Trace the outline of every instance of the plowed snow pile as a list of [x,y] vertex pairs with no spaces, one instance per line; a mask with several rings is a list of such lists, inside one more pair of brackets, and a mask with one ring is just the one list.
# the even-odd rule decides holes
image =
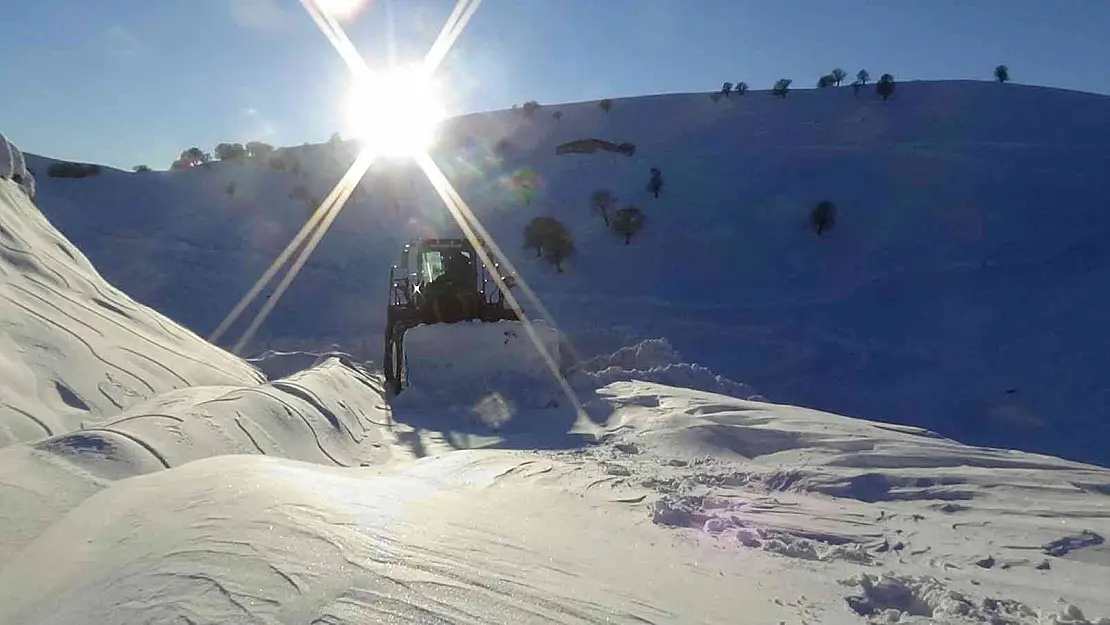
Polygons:
[[465,406],[493,409],[494,403],[502,410],[548,407],[558,403],[561,390],[544,355],[548,356],[555,367],[560,365],[560,336],[555,328],[541,321],[525,323],[509,321],[490,322],[467,321],[451,324],[423,325],[410,329],[404,336],[405,358],[409,386],[393,404],[407,407],[446,408]]

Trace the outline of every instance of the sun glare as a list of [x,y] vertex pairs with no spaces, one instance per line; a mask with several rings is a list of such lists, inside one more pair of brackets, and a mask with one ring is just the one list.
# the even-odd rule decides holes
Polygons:
[[339,20],[350,20],[357,16],[366,6],[370,2],[367,0],[317,0],[316,4],[319,8],[335,18]]
[[347,99],[347,131],[363,141],[365,150],[378,156],[393,157],[411,157],[425,152],[435,144],[439,124],[445,116],[434,81],[420,65],[404,67],[397,67],[382,71],[372,71],[352,84]]

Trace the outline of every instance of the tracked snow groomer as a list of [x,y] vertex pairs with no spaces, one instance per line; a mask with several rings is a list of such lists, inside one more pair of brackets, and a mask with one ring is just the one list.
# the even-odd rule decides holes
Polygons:
[[[521,317],[506,303],[505,294],[498,286],[494,272],[500,275],[506,287],[512,288],[515,278],[502,272],[500,265],[486,267],[468,239],[414,239],[404,247],[399,262],[390,269],[390,294],[385,332],[383,367],[388,391],[397,394],[407,385],[403,335],[411,328],[424,324],[455,323],[461,321],[519,321]],[[494,258],[485,247],[486,258]]]

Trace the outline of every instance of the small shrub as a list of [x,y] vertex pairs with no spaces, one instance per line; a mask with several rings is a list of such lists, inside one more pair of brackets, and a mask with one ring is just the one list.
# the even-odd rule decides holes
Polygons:
[[658,199],[664,183],[661,172],[659,169],[653,167],[650,171],[651,174],[647,186],[647,190],[652,193],[654,198]]
[[599,189],[592,194],[591,199],[591,210],[602,217],[606,227],[610,227],[610,214],[617,203],[617,199],[608,189]]
[[633,206],[629,206],[620,209],[616,212],[612,227],[613,232],[624,237],[625,245],[630,244],[632,236],[642,230],[645,219],[645,216],[642,210]]
[[190,169],[207,164],[211,160],[211,155],[202,151],[197,147],[191,147],[181,153],[178,159],[171,164],[171,170],[177,170]]
[[241,143],[221,143],[216,146],[214,151],[217,159],[222,161],[227,160],[243,160],[249,155],[248,151]]
[[828,230],[835,226],[837,209],[834,203],[828,200],[822,200],[812,209],[810,217],[811,223],[814,229],[819,236]]
[[524,248],[535,250],[537,259],[542,256],[543,242],[542,232],[544,227],[544,221],[551,218],[544,217],[536,217],[525,227],[524,234]]
[[893,76],[887,73],[884,73],[876,84],[876,90],[885,102],[895,91],[895,82]]
[[611,109],[613,104],[610,99],[603,99],[598,102],[598,107],[606,113],[608,113]]

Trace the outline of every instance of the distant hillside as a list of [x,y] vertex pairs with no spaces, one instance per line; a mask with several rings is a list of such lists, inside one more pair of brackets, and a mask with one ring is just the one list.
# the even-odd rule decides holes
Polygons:
[[[1110,335],[1105,312],[1110,250],[1103,242],[1110,220],[1109,97],[1051,89],[966,81],[900,83],[893,98],[883,103],[869,87],[855,97],[850,87],[792,91],[784,100],[759,91],[712,101],[707,93],[615,99],[608,114],[592,102],[540,106],[529,118],[522,109],[467,116],[449,122],[436,160],[587,357],[640,338],[665,337],[686,356],[771,398],[872,419],[898,419],[970,442],[1022,448],[1110,465],[1110,381]],[[353,158],[351,145],[288,148],[302,166],[301,175],[275,170],[263,159],[216,163],[190,171],[133,173],[107,169],[81,180],[48,177],[49,159],[27,156],[38,175],[38,205],[108,278],[131,295],[207,335],[304,222],[307,201],[322,198]],[[378,357],[389,266],[408,237],[455,232],[449,217],[415,165],[373,170],[259,335],[258,347],[331,342]],[[578,251],[560,274],[522,247],[522,231],[532,217],[551,214],[569,227]],[[590,196],[601,187],[644,211],[646,227],[625,246],[590,209]],[[580,138],[635,144],[632,156],[610,151],[557,155],[555,147]],[[810,227],[811,210],[823,198],[836,204],[836,224],[820,237]],[[651,167],[661,170],[665,183],[658,200],[646,188]],[[513,183],[524,175],[538,181],[530,204]]]

